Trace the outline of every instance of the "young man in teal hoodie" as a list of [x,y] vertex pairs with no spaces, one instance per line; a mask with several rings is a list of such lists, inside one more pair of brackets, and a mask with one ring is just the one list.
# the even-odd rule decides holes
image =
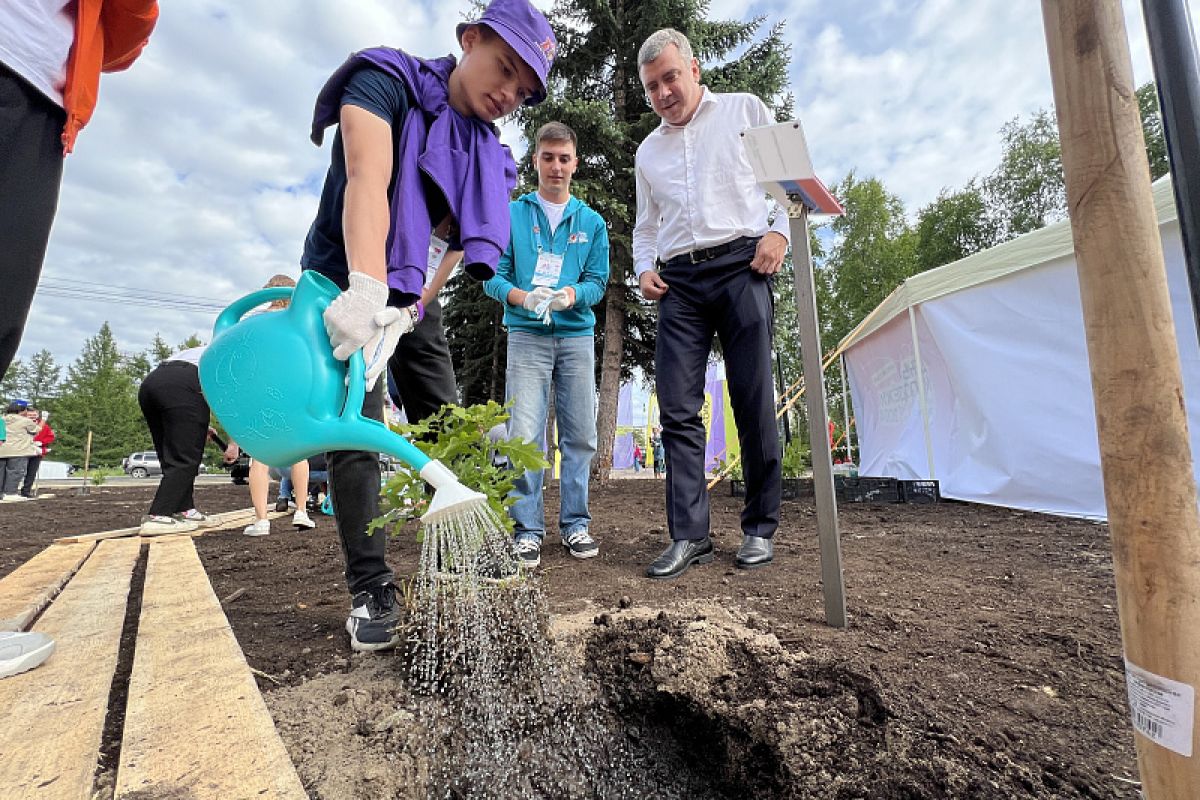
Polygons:
[[[609,245],[606,222],[591,208],[570,194],[571,179],[578,165],[576,133],[564,124],[551,121],[538,130],[532,157],[538,176],[538,189],[510,203],[511,239],[494,276],[485,283],[485,292],[505,306],[504,322],[508,330],[506,399],[514,402],[507,434],[544,445],[550,389],[553,384],[561,465],[559,531],[563,545],[574,558],[589,558],[598,554],[598,545],[589,533],[588,485],[590,466],[596,447],[596,399],[594,369],[594,306],[603,298],[609,274]],[[530,569],[540,564],[540,549],[545,533],[541,470],[533,470],[518,478],[513,491],[516,501],[510,511],[515,523],[516,548],[522,564]]]

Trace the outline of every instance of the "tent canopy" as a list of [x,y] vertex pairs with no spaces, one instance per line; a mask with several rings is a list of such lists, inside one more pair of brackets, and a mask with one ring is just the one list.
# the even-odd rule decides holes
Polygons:
[[[945,266],[907,279],[841,342],[853,401],[859,440],[861,475],[939,479],[944,497],[1067,515],[1103,518],[1106,514],[1085,330],[1070,223],[1065,220]],[[1153,185],[1194,453],[1200,451],[1200,351],[1171,184],[1164,178]]]
[[[1068,220],[1063,220],[948,264],[910,277],[903,282],[852,331],[839,343],[837,354],[842,353],[886,324],[910,307],[974,286],[988,282],[1074,254],[1071,225]],[[1159,226],[1178,219],[1170,177],[1162,177],[1151,186]]]

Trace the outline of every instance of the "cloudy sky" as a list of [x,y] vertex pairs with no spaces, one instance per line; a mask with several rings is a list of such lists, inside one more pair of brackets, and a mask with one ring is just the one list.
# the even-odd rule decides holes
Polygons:
[[[62,364],[75,360],[83,341],[108,320],[123,350],[146,349],[156,332],[175,345],[195,331],[206,339],[216,310],[278,272],[294,273],[328,160],[328,144],[319,150],[307,140],[313,100],[324,79],[351,51],[384,43],[430,57],[458,51],[452,30],[470,4],[467,0],[299,0],[283,4],[261,0],[173,0],[167,3],[147,51],[130,71],[104,77],[97,113],[69,157],[43,277],[18,356],[48,348]],[[998,130],[1006,121],[1052,104],[1052,94],[1039,4],[1028,0],[843,0],[712,0],[710,17],[784,21],[792,52],[792,86],[818,173],[830,185],[852,168],[861,176],[877,176],[914,211],[948,188],[993,169],[999,158]],[[1139,1],[1124,1],[1137,84],[1152,78]],[[518,153],[524,146],[510,129],[504,138]],[[1200,0],[1187,0],[1194,20]]]

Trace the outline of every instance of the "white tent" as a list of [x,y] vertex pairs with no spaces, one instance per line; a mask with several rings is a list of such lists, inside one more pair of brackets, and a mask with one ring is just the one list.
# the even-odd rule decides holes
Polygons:
[[[861,450],[859,470],[861,475],[938,479],[944,497],[1073,516],[1106,518],[1088,358],[1070,225],[1064,221],[906,280],[842,342]],[[1193,454],[1200,456],[1200,350],[1184,264],[1180,230],[1169,178],[1153,185],[1181,360]]]

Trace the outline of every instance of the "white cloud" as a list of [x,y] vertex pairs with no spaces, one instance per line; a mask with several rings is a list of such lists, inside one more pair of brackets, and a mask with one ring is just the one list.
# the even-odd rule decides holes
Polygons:
[[[351,3],[316,0],[280,4],[257,0],[178,0],[163,4],[162,19],[144,56],[127,72],[104,76],[96,115],[69,158],[44,274],[48,280],[134,287],[222,303],[259,286],[274,272],[294,272],[328,160],[328,145],[316,149],[307,138],[314,97],[325,78],[353,50],[384,43],[431,57],[457,51],[453,28],[470,8],[469,0],[357,0]],[[814,0],[713,0],[710,17],[746,19],[762,13],[769,25],[785,19],[793,58],[793,88],[819,172],[830,183],[851,169],[879,177],[914,211],[946,188],[992,169],[999,156],[998,128],[1006,121],[1052,103],[1042,21],[1035,4],[993,0],[849,0],[840,4],[819,4]],[[48,347],[63,363],[75,359],[83,340],[108,319],[121,346],[131,351],[146,348],[156,331],[175,343],[193,332],[208,333],[213,314],[105,304],[57,297],[43,290],[35,300],[20,356]],[[1139,2],[1124,0],[1137,82],[1151,77]],[[522,152],[513,127],[504,128],[505,140]],[[1194,16],[1200,0],[1188,0]]]

